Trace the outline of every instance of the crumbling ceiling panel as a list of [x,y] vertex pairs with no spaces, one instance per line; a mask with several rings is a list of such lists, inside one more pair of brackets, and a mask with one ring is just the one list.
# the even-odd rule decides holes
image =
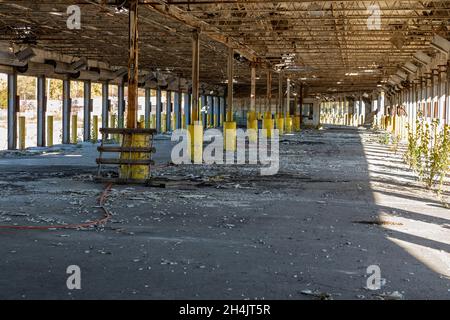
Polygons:
[[[224,83],[226,72],[226,46],[231,45],[242,55],[236,62],[236,73],[237,86],[247,87],[250,81],[249,59],[258,62],[260,66],[259,74],[263,75],[265,68],[281,69],[292,78],[293,83],[305,82],[314,91],[323,91],[335,86],[340,90],[372,90],[407,61],[418,51],[423,51],[432,56],[436,53],[429,48],[430,39],[436,34],[449,38],[450,1],[330,1],[208,0],[141,0],[140,13],[140,67],[149,70],[165,70],[189,79],[191,71],[191,34],[195,28],[201,31],[201,81],[219,84]],[[112,66],[126,66],[128,35],[127,26],[128,20],[126,10],[120,10],[120,4],[127,5],[125,0],[40,0],[0,1],[0,40],[15,43],[20,43],[70,55],[105,61]],[[80,6],[82,14],[82,30],[69,30],[66,26],[66,8],[73,4]],[[374,4],[380,8],[380,28],[369,28],[368,20],[373,12],[369,10]],[[283,57],[287,55],[295,55],[287,67]],[[261,75],[258,84],[264,85],[265,81]],[[273,77],[274,87],[278,77]]]

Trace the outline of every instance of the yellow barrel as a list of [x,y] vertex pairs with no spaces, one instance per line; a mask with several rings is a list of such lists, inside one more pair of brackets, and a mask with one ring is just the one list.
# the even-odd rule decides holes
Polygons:
[[[147,180],[150,176],[149,165],[135,165],[131,166],[127,165],[121,165],[120,170],[119,177],[124,179]],[[122,146],[127,147],[146,147],[150,145],[150,141],[151,135],[147,134],[124,134],[123,137],[123,141]],[[146,153],[139,153],[135,152],[131,153],[127,152],[123,152],[121,155],[121,159],[145,160],[149,159],[150,154]]]

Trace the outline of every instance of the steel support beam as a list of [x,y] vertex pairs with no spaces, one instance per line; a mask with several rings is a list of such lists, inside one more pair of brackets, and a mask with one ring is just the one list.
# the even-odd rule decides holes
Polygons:
[[172,102],[172,93],[171,91],[167,91],[166,94],[166,131],[170,132],[172,129],[171,123],[173,122],[171,120],[172,116],[172,109],[173,111]]
[[182,102],[182,94],[180,91],[176,91],[175,93],[174,91],[174,105],[175,123],[176,127],[172,129],[181,129],[182,127],[182,112],[181,108]]
[[17,74],[18,73],[14,72],[8,75],[8,97],[7,122],[8,130],[7,128],[8,140],[8,150],[13,150],[17,149],[17,115],[19,107],[19,98],[17,95]]
[[226,121],[226,102],[225,97],[221,97],[219,98],[220,108],[220,126],[222,127],[224,122]]
[[193,33],[192,44],[192,93],[191,124],[193,124],[199,120],[199,53],[200,49],[199,42],[199,33],[196,29]]
[[91,139],[91,116],[93,104],[91,97],[92,96],[91,91],[92,93],[91,86],[91,81],[87,80],[89,81],[84,81],[84,115],[83,136],[83,140],[86,141],[90,141]]
[[118,85],[118,127],[120,128],[124,128],[125,122],[125,98],[124,93],[125,89],[124,82],[120,81]]
[[46,85],[46,80],[45,76],[38,76],[37,79],[37,146],[42,147],[46,146],[46,113],[47,108]]
[[161,131],[161,121],[162,103],[162,93],[160,88],[158,87],[156,91],[156,129],[159,134]]
[[102,119],[101,123],[103,128],[108,128],[109,122],[110,101],[109,98],[109,82],[107,81],[102,83]]
[[228,52],[227,73],[228,78],[227,95],[227,103],[226,107],[227,113],[226,121],[229,122],[233,121],[233,91],[234,69],[234,49],[229,47]]
[[149,88],[145,88],[145,105],[144,112],[145,126],[146,128],[150,128],[151,110],[152,106],[151,105],[151,89]]
[[184,96],[184,112],[185,116],[186,126],[187,128],[187,125],[191,124],[191,96],[189,93],[185,93]]
[[210,126],[214,126],[214,108],[213,97],[209,95],[208,97],[207,95],[207,113],[209,116],[209,123],[206,125]]
[[137,128],[137,120],[138,98],[138,0],[129,0],[129,49],[128,72],[128,101],[127,124],[127,128]]
[[63,99],[62,122],[62,143],[65,144],[70,144],[70,135],[71,118],[70,120],[71,114],[71,102],[70,91],[71,83],[69,79],[65,79],[64,81],[63,79]]
[[207,126],[207,111],[206,113],[207,107],[207,100],[205,95],[201,95],[200,98],[201,104],[200,102],[201,110],[201,120],[204,128],[208,127]]
[[214,108],[213,116],[215,119],[213,120],[214,126],[215,127],[219,127],[220,125],[220,107],[219,98],[218,96],[214,96],[213,100],[213,104]]

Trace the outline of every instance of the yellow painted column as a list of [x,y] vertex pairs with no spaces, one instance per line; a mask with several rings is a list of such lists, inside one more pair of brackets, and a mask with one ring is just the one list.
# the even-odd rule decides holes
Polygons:
[[296,115],[295,117],[294,115],[293,121],[293,125],[294,131],[301,131],[301,117],[300,115]]
[[96,115],[93,116],[92,127],[92,140],[95,142],[99,141],[98,140],[98,116]]
[[77,127],[78,123],[78,118],[76,114],[73,114],[72,117],[72,126],[71,139],[71,143],[73,144],[77,144],[78,136]]
[[49,147],[53,146],[53,123],[54,117],[49,115],[48,117],[47,115],[47,146]]
[[190,158],[193,163],[197,164],[201,164],[203,161],[203,124],[199,121],[195,121],[194,124],[188,125],[188,131],[190,139],[190,143],[188,143]]
[[162,114],[161,117],[161,130],[164,134],[167,130],[167,126],[166,123],[167,125],[166,120],[167,122],[166,116],[167,118],[166,114]]
[[[118,126],[117,116],[113,114],[110,117],[110,125],[108,125],[112,128],[117,128]],[[115,134],[114,133],[113,138],[117,143],[120,140],[119,135]],[[141,119],[142,121],[142,118]]]
[[281,114],[278,114],[276,120],[276,129],[278,129],[280,135],[284,134],[284,119]]
[[151,116],[151,122],[150,126],[151,128],[155,128],[156,126],[156,116],[157,115],[153,114]]
[[186,129],[186,118],[185,114],[182,114],[182,122],[181,127],[184,129]]
[[[127,165],[120,165],[119,176],[122,179],[126,179],[145,180],[150,177],[150,171],[148,165],[135,165],[131,166]],[[150,143],[151,135],[147,134],[131,134],[123,134],[123,147],[147,147]],[[130,155],[132,160],[149,160],[149,153],[144,153],[132,152],[134,153],[122,152],[120,158],[123,159],[130,159]],[[137,123],[139,128],[143,128],[145,125],[145,121]]]
[[171,118],[171,129],[173,132],[176,128],[176,118],[174,113],[172,113]]
[[224,137],[224,141],[225,151],[233,152],[236,151],[237,137],[237,131],[236,133],[237,127],[236,122],[225,122],[224,125],[224,130],[225,132]]
[[285,122],[285,132],[288,133],[292,133],[293,121],[292,116],[288,115],[287,117],[286,115]]
[[267,138],[271,138],[274,128],[274,119],[273,121],[271,112],[267,112],[264,114],[263,123],[263,129],[265,129],[267,133]]
[[257,141],[258,133],[258,123],[257,116],[255,111],[251,111],[247,113],[247,130],[253,130],[250,132],[251,131],[248,132],[249,136],[249,141],[251,142],[255,142]]
[[20,116],[19,119],[19,148],[20,150],[24,150],[25,149],[26,127],[26,119],[24,116]]

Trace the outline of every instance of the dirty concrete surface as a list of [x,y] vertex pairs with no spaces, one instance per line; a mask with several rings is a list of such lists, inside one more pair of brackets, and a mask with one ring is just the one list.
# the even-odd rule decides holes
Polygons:
[[[421,184],[402,162],[402,155],[379,143],[377,134],[366,130],[335,127],[280,137],[280,170],[276,176],[260,176],[258,166],[200,165],[164,166],[170,159],[171,140],[161,138],[154,143],[157,149],[155,175],[181,181],[165,188],[114,185],[105,204],[114,216],[105,226],[76,230],[0,230],[0,299],[321,299],[385,299],[392,297],[403,299],[450,299],[450,211],[442,204],[449,195],[447,189],[441,198]],[[91,180],[95,172],[95,145],[86,144],[80,147],[57,148],[49,153],[11,155],[3,153],[0,157],[0,225],[42,225],[85,222],[102,217],[96,199],[105,186]],[[82,290],[67,290],[66,267],[78,264],[82,273]],[[367,290],[367,267],[379,265],[384,285],[376,291]]]

